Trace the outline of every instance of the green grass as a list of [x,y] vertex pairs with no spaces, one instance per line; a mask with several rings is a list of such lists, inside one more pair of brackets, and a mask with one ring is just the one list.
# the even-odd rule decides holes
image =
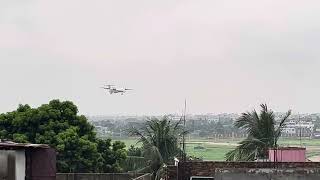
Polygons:
[[320,148],[320,140],[318,139],[301,138],[301,142],[300,139],[282,138],[280,139],[279,140],[279,144],[283,146],[300,146],[300,144],[303,146],[319,146]]
[[[212,160],[223,161],[224,159],[225,153],[233,149],[234,146],[218,145],[214,145],[208,144],[208,141],[203,139],[193,139],[192,141],[188,141],[186,147],[186,151],[188,155],[193,156],[200,158],[204,160]],[[141,144],[139,142],[137,145],[137,139],[131,138],[127,138],[129,139],[113,139],[113,141],[121,141],[125,143],[127,149],[132,145],[137,146],[141,146]],[[205,148],[204,150],[200,150],[194,149],[195,146],[199,146],[198,145],[204,146]],[[204,143],[197,143],[199,142],[203,141],[202,142]]]
[[[197,157],[206,160],[222,161],[225,160],[225,154],[229,151],[235,148],[235,144],[242,140],[240,139],[209,139],[200,138],[196,139],[187,139],[186,147],[186,151],[188,155]],[[301,142],[302,146],[310,147],[315,148],[320,148],[320,140],[316,139],[302,138]],[[294,139],[282,138],[278,141],[280,146],[300,146],[300,139]],[[132,145],[137,146],[141,146],[141,144],[137,144],[137,139],[131,138],[125,139],[112,139],[115,141],[117,140],[122,141],[126,144],[126,148],[128,148]],[[320,155],[320,151],[319,153],[318,150],[307,150],[307,156],[309,157],[316,156]],[[195,149],[196,146],[201,146],[205,149]],[[213,144],[215,143],[224,143],[222,144]],[[230,144],[224,144],[228,142]]]
[[311,152],[307,152],[306,154],[308,158],[311,157],[316,156],[320,156],[320,152],[318,151],[309,151]]
[[[209,160],[224,161],[225,159],[225,155],[226,153],[234,148],[234,146],[216,145],[207,144],[203,143],[205,144],[187,144],[186,147],[186,151],[188,155],[200,158],[204,160]],[[200,146],[205,148],[203,149],[195,149],[196,146]]]
[[130,148],[131,145],[133,145],[137,147],[140,147],[141,145],[142,144],[138,143],[137,144],[138,140],[134,138],[129,138],[125,139],[111,139],[114,141],[121,141],[125,143],[126,147],[126,149]]

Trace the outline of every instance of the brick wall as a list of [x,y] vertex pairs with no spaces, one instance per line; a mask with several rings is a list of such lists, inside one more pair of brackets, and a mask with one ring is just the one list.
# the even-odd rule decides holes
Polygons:
[[152,176],[152,174],[148,173],[146,174],[145,174],[134,179],[132,180],[151,180]]
[[214,179],[217,180],[272,180],[319,180],[320,178],[320,169],[310,168],[294,168],[282,169],[260,168],[256,169],[244,168],[226,168],[222,169],[216,169],[215,171],[215,175]]
[[142,176],[143,174],[125,173],[57,173],[56,176],[56,180],[124,180],[133,179],[139,176]]
[[170,166],[167,166],[166,170],[165,179],[176,180],[177,178],[178,172],[177,174],[178,168],[179,167],[172,165],[168,165]]
[[214,177],[215,175],[216,169],[230,168],[235,169],[239,168],[244,169],[281,169],[305,168],[320,169],[320,162],[276,162],[278,163],[270,162],[224,162],[202,161],[191,161],[189,162],[180,162],[178,169],[178,174],[174,174],[174,167],[167,166],[167,175],[168,173],[167,179],[171,180],[175,180],[178,175],[178,180],[186,180],[193,176],[207,176]]

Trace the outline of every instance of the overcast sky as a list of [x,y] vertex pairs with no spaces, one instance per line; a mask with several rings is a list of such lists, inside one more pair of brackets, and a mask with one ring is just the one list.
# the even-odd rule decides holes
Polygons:
[[[275,111],[284,111],[291,109],[299,113],[320,112],[320,4],[318,0],[165,0],[0,0],[0,112],[13,111],[19,103],[29,104],[35,107],[52,99],[71,100],[79,107],[80,113],[90,115],[113,114],[154,114],[177,113],[182,111],[185,97],[188,100],[188,113],[200,113],[241,112],[255,108],[261,103],[268,103]],[[125,87],[136,89],[124,96],[110,95],[99,88],[106,82]]]

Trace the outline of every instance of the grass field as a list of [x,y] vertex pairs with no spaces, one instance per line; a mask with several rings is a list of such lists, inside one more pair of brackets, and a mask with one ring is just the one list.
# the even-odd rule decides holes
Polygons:
[[304,146],[316,146],[320,147],[320,139],[316,139],[302,138],[300,142],[300,139],[292,139],[286,138],[282,138],[279,140],[279,144],[283,146],[301,146],[299,145]]
[[[227,152],[233,149],[236,146],[225,145],[221,145],[202,143],[192,143],[186,145],[186,151],[188,155],[203,159],[204,160],[209,160],[224,161],[226,152]],[[204,149],[198,149],[195,147],[201,147]]]
[[[221,161],[225,160],[225,154],[236,147],[238,142],[242,139],[229,139],[188,139],[186,143],[186,151],[188,155],[194,156],[200,158],[204,160],[210,160]],[[279,140],[279,146],[296,146],[300,147],[300,145],[307,148],[307,157],[320,156],[320,139],[311,139],[307,138],[299,139],[293,139],[283,138]],[[137,144],[137,139],[131,138],[126,139],[115,139],[113,140],[119,140],[125,143],[128,149],[131,145],[140,146],[140,144]]]

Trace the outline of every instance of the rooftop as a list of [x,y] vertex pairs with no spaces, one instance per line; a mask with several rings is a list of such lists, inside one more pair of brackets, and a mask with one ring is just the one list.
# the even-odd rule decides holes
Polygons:
[[44,144],[38,144],[22,143],[17,143],[10,141],[1,141],[0,144],[0,150],[15,150],[19,149],[36,148],[51,148],[48,145]]
[[304,147],[280,147],[276,148],[270,148],[270,150],[306,150],[306,148]]

